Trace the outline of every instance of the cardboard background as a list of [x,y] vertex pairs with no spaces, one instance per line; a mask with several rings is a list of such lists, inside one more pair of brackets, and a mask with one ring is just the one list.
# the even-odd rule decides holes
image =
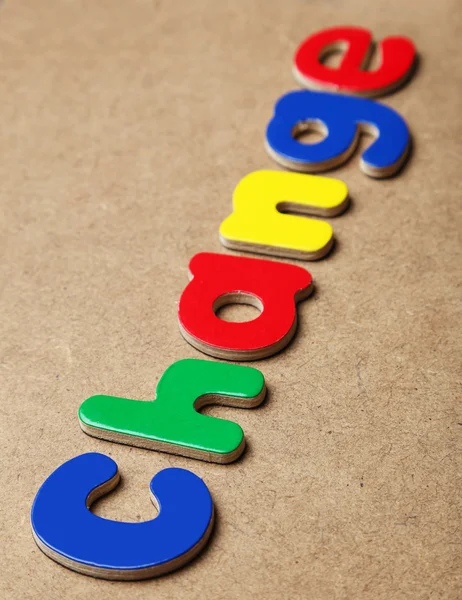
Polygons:
[[[403,2],[399,0],[294,0],[151,2],[9,0],[0,8],[0,169],[2,274],[1,315],[1,595],[6,598],[191,599],[278,598],[299,599],[460,598],[460,492],[461,452],[460,376],[461,186],[461,12],[458,0]],[[347,166],[331,173],[348,183],[353,202],[349,212],[333,220],[338,246],[326,260],[305,264],[314,276],[316,295],[299,306],[300,326],[294,342],[281,355],[252,364],[264,372],[270,392],[267,402],[257,410],[213,408],[210,413],[238,421],[245,430],[249,448],[239,462],[225,467],[104,442],[86,436],[79,428],[76,411],[84,399],[96,392],[150,400],[160,374],[176,359],[202,356],[183,340],[177,328],[176,303],[187,281],[188,259],[199,250],[222,251],[217,228],[231,208],[231,193],[241,177],[254,169],[277,168],[264,151],[263,135],[277,98],[297,86],[290,71],[294,48],[310,33],[339,23],[371,27],[376,39],[399,33],[412,37],[421,53],[420,71],[404,89],[383,100],[405,116],[416,140],[410,164],[398,178],[377,182],[360,173],[357,155]],[[74,574],[45,557],[34,544],[29,525],[29,509],[39,485],[62,462],[88,450],[106,452],[117,461],[123,477],[122,487],[95,506],[96,512],[109,518],[141,520],[153,516],[147,485],[155,472],[169,465],[189,468],[205,479],[215,499],[219,522],[208,549],[191,565],[167,577],[140,583],[111,583]]]

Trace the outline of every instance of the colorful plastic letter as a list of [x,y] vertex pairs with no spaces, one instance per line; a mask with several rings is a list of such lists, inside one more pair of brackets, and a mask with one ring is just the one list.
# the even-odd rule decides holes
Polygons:
[[220,404],[228,406],[248,408],[256,406],[263,401],[266,391],[264,377],[260,371],[247,367],[194,359],[186,359],[174,363],[167,369],[158,382],[155,401],[140,401],[101,395],[90,397],[79,408],[79,418],[82,429],[90,435],[107,440],[219,463],[229,463],[241,455],[245,446],[244,432],[240,426],[233,422],[198,413],[198,409],[208,404]]
[[[274,116],[268,125],[266,135],[266,147],[269,154],[279,163],[291,169],[304,172],[318,172],[334,168],[347,161],[356,148],[360,133],[369,133],[377,139],[363,152],[361,159],[361,169],[371,177],[381,178],[393,175],[402,167],[409,153],[411,139],[408,128],[403,118],[391,108],[372,100],[328,93],[300,90],[286,94],[276,103]],[[325,139],[315,144],[304,144],[296,139],[297,134],[313,122],[317,128],[322,127],[326,135]]]
[[[412,41],[406,37],[396,36],[384,38],[377,47],[381,58],[380,68],[372,71],[367,71],[374,47],[371,32],[364,28],[348,26],[350,27],[336,27],[320,31],[310,36],[300,45],[295,54],[293,70],[295,78],[304,86],[314,89],[339,92],[367,97],[375,97],[390,93],[400,87],[412,76],[416,60],[416,50]],[[321,62],[324,57],[335,51],[344,51],[340,66],[336,68],[330,68]]]
[[262,170],[250,173],[241,180],[235,189],[233,199],[234,212],[224,220],[220,227],[220,239],[224,246],[239,251],[246,251],[304,260],[316,260],[327,254],[332,247],[334,239],[331,225],[325,221],[288,214],[287,212],[306,215],[335,216],[344,211],[348,203],[348,188],[342,181],[324,177],[277,171]]
[[[190,260],[189,268],[191,281],[184,290],[179,302],[178,315],[181,333],[190,344],[207,354],[230,360],[255,360],[269,356],[279,351],[287,345],[295,334],[297,322],[296,303],[311,294],[312,276],[302,267],[264,260],[209,253],[198,253]],[[255,320],[244,322],[229,322],[221,319],[215,314],[219,308],[230,303],[252,304],[263,311]]]
[[56,469],[45,481],[37,493],[31,511],[31,524],[36,543],[46,555],[66,567],[84,574],[106,579],[123,580],[144,579],[163,574],[176,569],[193,559],[207,543],[213,527],[214,513],[211,495],[205,483],[190,471],[176,468],[164,469],[154,476],[150,484],[151,499],[160,511],[157,517],[147,522],[128,522],[114,521],[99,517],[89,510],[92,503],[115,488],[120,478],[116,463],[104,454],[88,453],[73,458]]

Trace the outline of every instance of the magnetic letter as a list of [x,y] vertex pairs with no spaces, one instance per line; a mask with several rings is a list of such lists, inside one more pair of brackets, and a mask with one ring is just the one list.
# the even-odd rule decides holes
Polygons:
[[[403,85],[412,75],[416,59],[416,52],[413,42],[405,37],[396,36],[384,38],[377,47],[381,58],[380,67],[373,71],[367,71],[374,46],[370,30],[358,27],[336,27],[320,31],[307,38],[296,51],[293,68],[294,76],[302,86],[314,89],[346,93],[368,97],[375,97],[392,92]],[[339,68],[331,68],[321,62],[323,58],[330,53],[339,50],[345,51]]]
[[220,241],[228,248],[303,260],[316,260],[327,254],[332,247],[334,239],[331,225],[325,221],[288,214],[286,212],[329,217],[337,215],[345,210],[348,203],[348,188],[343,182],[331,178],[294,173],[264,170],[250,173],[240,181],[234,192],[233,201],[234,212],[220,225]]
[[120,479],[116,463],[110,457],[97,453],[88,453],[76,457],[63,464],[48,477],[37,493],[31,511],[31,522],[34,538],[40,549],[49,557],[66,567],[84,574],[106,579],[121,580],[144,579],[163,574],[176,569],[193,559],[207,543],[213,527],[214,513],[211,495],[203,480],[187,470],[175,468],[164,469],[154,476],[150,484],[151,499],[159,510],[158,516],[150,521],[140,522],[114,521],[99,517],[88,510],[95,500],[113,490],[117,485]]
[[[369,133],[375,137],[374,141],[363,153],[361,159],[361,169],[370,177],[381,178],[393,175],[402,167],[408,155],[410,146],[410,134],[404,119],[392,109],[375,101],[361,98],[306,90],[300,90],[287,93],[276,103],[274,116],[268,125],[266,135],[266,147],[269,154],[279,163],[293,170],[305,172],[318,172],[334,168],[347,161],[356,148],[360,133]],[[322,128],[327,137],[316,144],[304,144],[297,140],[297,134],[311,124]]]
[[87,399],[79,408],[79,418],[82,429],[90,435],[107,440],[219,463],[229,463],[241,455],[245,446],[244,432],[239,425],[233,422],[198,413],[199,409],[208,404],[220,404],[228,406],[247,408],[256,406],[263,401],[266,391],[264,378],[260,371],[253,368],[194,359],[186,359],[174,363],[165,371],[158,383],[155,401],[142,401],[99,395]]
[[[181,333],[190,344],[207,354],[230,360],[255,360],[269,356],[279,351],[287,345],[295,334],[297,322],[296,303],[311,294],[312,276],[302,267],[264,260],[208,253],[198,253],[190,260],[189,268],[191,281],[184,290],[179,303],[178,316]],[[215,313],[220,307],[232,303],[252,304],[262,311],[256,319],[245,322],[230,322],[220,319]]]

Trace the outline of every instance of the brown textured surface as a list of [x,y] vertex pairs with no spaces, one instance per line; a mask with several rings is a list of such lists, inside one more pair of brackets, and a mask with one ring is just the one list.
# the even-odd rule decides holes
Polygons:
[[[459,1],[331,0],[149,2],[9,0],[0,8],[0,178],[2,270],[1,316],[1,594],[2,598],[195,599],[452,599],[461,596],[460,482],[462,418],[460,406],[461,197],[460,176],[461,9]],[[176,322],[176,304],[187,279],[187,260],[199,250],[225,251],[218,242],[218,225],[230,210],[233,187],[250,170],[275,166],[264,152],[263,133],[277,97],[295,86],[290,63],[297,44],[312,31],[344,22],[370,27],[377,38],[396,33],[412,36],[422,56],[419,73],[403,90],[385,99],[407,119],[416,140],[412,160],[400,178],[374,182],[359,171],[358,157],[334,173],[349,184],[353,207],[333,221],[339,245],[327,259],[307,265],[314,277],[316,294],[300,305],[300,329],[293,343],[279,356],[254,364],[264,372],[271,393],[263,406],[255,410],[211,409],[212,414],[233,418],[243,426],[250,446],[239,462],[224,467],[104,442],[85,436],[77,422],[78,405],[95,393],[150,399],[161,372],[176,359],[202,356],[183,341]],[[154,581],[124,584],[99,581],[68,571],[45,557],[33,543],[29,522],[30,505],[41,482],[62,462],[87,450],[108,453],[118,462],[123,478],[121,489],[97,504],[97,513],[112,518],[140,520],[154,515],[147,486],[155,471],[171,465],[189,468],[206,480],[217,505],[217,527],[208,549],[186,569]]]

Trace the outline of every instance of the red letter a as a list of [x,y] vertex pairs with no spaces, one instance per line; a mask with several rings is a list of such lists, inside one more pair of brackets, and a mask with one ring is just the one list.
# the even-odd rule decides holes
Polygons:
[[[269,356],[279,351],[289,343],[295,333],[297,321],[296,303],[310,295],[312,279],[310,273],[301,267],[265,260],[208,253],[199,253],[191,259],[189,266],[191,280],[180,298],[178,314],[181,333],[189,343],[206,354],[230,360],[255,360]],[[221,306],[235,303],[252,304],[262,311],[255,320],[244,322],[227,322],[216,316],[216,312]]]

